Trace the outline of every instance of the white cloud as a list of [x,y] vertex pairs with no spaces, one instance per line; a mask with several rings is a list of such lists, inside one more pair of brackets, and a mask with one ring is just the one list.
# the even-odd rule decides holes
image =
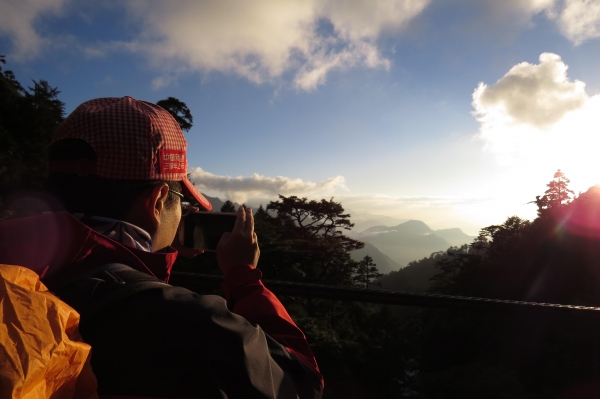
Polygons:
[[507,198],[521,196],[523,202],[530,201],[545,190],[544,184],[551,180],[553,173],[560,168],[571,180],[573,190],[582,191],[600,182],[600,158],[597,153],[600,146],[600,95],[587,96],[583,82],[569,80],[566,74],[567,67],[558,55],[546,53],[540,56],[540,64],[536,65],[525,63],[518,64],[494,85],[480,84],[473,94],[473,104],[480,127],[479,137],[486,142],[485,149],[492,153],[504,168],[504,175],[494,184],[498,187],[496,194]]
[[63,11],[69,0],[0,0],[0,35],[5,35],[11,37],[15,51],[10,55],[12,59],[19,60],[25,60],[35,58],[41,53],[42,49],[50,43],[49,39],[40,34],[33,26],[42,16],[53,15],[60,15]]
[[248,198],[261,196],[271,198],[276,198],[278,194],[287,195],[330,195],[337,190],[347,190],[343,176],[337,176],[318,183],[308,182],[301,179],[294,179],[282,176],[271,177],[254,174],[249,177],[243,177],[219,176],[206,171],[199,167],[191,169],[191,181],[195,183],[201,190],[219,192],[225,195],[226,198],[238,202],[245,202]]
[[562,2],[557,2],[557,7],[549,13],[550,17],[557,20],[562,33],[571,41],[578,45],[589,39],[594,39],[600,37],[600,3],[596,0],[565,0]]
[[151,0],[127,2],[127,9],[141,25],[141,32],[134,44],[136,49],[147,54],[156,65],[161,65],[168,70],[209,72],[218,71],[240,75],[255,83],[274,82],[291,73],[296,89],[311,90],[324,83],[329,72],[361,65],[370,68],[389,68],[390,62],[379,51],[375,41],[383,34],[401,29],[425,8],[430,0],[392,0],[373,2],[362,0],[257,0],[240,2],[235,0],[158,2]]
[[[312,90],[324,83],[331,72],[359,66],[389,69],[390,63],[377,47],[377,40],[383,35],[396,32],[403,28],[429,4],[430,0],[385,0],[374,2],[366,0],[208,0],[204,1],[184,0],[173,2],[154,0],[131,0],[123,4],[134,39],[90,44],[77,43],[73,46],[89,58],[100,58],[111,52],[122,51],[144,54],[154,66],[167,73],[153,82],[155,89],[170,84],[180,72],[199,71],[203,73],[217,71],[239,75],[255,83],[279,83],[288,77],[297,90]],[[0,0],[0,35],[11,37],[15,50],[14,59],[24,59],[38,57],[44,47],[50,47],[57,38],[44,32],[40,24],[40,17],[61,14],[71,0]]]
[[571,82],[567,77],[567,67],[558,55],[550,53],[544,53],[539,56],[540,63],[535,65],[524,62],[515,66],[491,87],[481,82],[473,94],[473,105],[479,120],[486,121],[492,118],[508,118],[506,122],[523,123],[539,128],[543,128],[554,124],[560,120],[569,112],[582,108],[588,99],[583,82],[576,80]]

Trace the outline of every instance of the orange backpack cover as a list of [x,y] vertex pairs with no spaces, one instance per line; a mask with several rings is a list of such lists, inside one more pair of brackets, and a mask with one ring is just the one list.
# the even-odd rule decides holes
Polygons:
[[42,398],[97,399],[97,382],[90,365],[91,346],[83,342],[78,331],[79,315],[76,311],[48,291],[35,272],[24,267],[9,265],[0,265],[0,399],[33,399]]

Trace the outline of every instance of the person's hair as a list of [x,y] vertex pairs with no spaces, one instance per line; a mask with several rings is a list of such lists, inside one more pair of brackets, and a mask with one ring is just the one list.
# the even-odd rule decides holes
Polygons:
[[[58,199],[64,209],[71,213],[81,213],[89,215],[106,217],[125,221],[135,202],[144,191],[166,183],[172,191],[182,192],[182,183],[178,181],[140,180],[108,179],[95,176],[81,176],[73,174],[59,173],[51,173],[47,179],[45,190]],[[78,139],[63,139],[51,145],[49,149],[49,160],[71,160],[80,159],[96,161],[96,154],[92,147],[85,141]],[[170,192],[164,205],[169,208],[177,204],[176,195]]]

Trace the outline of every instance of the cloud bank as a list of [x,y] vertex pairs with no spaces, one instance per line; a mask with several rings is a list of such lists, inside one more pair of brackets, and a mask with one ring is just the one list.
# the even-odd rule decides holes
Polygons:
[[347,190],[343,176],[337,176],[318,183],[308,182],[301,179],[294,179],[282,176],[271,177],[254,174],[249,177],[243,177],[219,176],[206,171],[199,167],[190,170],[190,177],[192,182],[202,190],[214,191],[221,193],[228,199],[238,202],[245,202],[248,198],[259,197],[276,198],[278,194],[287,195],[330,195],[337,190]]
[[[391,63],[378,44],[380,38],[402,31],[431,4],[432,0],[389,0],[381,1],[353,0],[207,0],[203,1],[187,0],[170,1],[148,0],[133,0],[109,6],[112,12],[123,9],[129,25],[132,39],[92,44],[71,43],[70,47],[76,48],[88,57],[101,57],[115,51],[142,54],[162,73],[153,83],[157,89],[175,82],[179,73],[192,72],[209,73],[215,71],[241,76],[257,84],[290,82],[295,89],[310,91],[325,83],[331,72],[357,67],[390,69]],[[543,14],[557,23],[562,34],[577,45],[600,37],[600,3],[595,0],[488,0],[484,1],[456,0],[485,8],[492,18],[519,20],[527,25],[535,15]],[[49,16],[61,16],[80,6],[69,0],[0,0],[0,35],[10,37],[14,48],[11,58],[22,60],[34,58],[65,41],[45,31],[42,19]]]
[[228,72],[242,76],[255,83],[274,82],[289,74],[296,89],[311,90],[324,83],[328,74],[334,70],[343,70],[356,66],[372,68],[390,68],[390,61],[382,55],[375,42],[384,33],[398,31],[425,8],[430,0],[393,0],[373,2],[358,0],[260,0],[246,1],[228,0],[167,2],[150,0],[125,3],[127,10],[140,24],[142,30],[134,43],[137,50],[148,54],[155,64],[164,65],[166,70],[188,70]]

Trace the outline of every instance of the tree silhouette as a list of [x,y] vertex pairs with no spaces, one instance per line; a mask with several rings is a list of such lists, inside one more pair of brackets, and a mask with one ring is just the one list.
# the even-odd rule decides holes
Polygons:
[[[64,118],[64,103],[58,99],[59,90],[50,86],[46,80],[33,81],[33,87],[24,88],[16,79],[12,71],[4,70],[0,67],[0,198],[15,190],[38,188],[42,186],[46,173],[47,158],[46,149],[50,142],[55,128]],[[0,64],[6,64],[4,56],[0,56]]]
[[183,131],[189,131],[193,125],[193,118],[191,113],[189,109],[185,103],[176,98],[172,97],[168,97],[167,99],[161,100],[157,102],[157,106],[158,105],[166,110],[173,116],[180,126]]
[[356,283],[369,289],[369,284],[374,280],[382,276],[383,274],[379,272],[377,268],[375,263],[373,263],[373,258],[367,255],[358,263],[355,274],[353,278]]
[[554,175],[554,179],[547,184],[548,189],[545,192],[544,196],[547,201],[547,208],[557,207],[565,204],[569,202],[571,198],[571,194],[575,193],[567,187],[570,181],[559,168]]
[[303,239],[312,239],[319,238],[322,240],[333,238],[343,246],[339,247],[347,251],[362,248],[364,244],[343,235],[341,229],[349,230],[355,225],[349,221],[350,215],[344,213],[344,209],[340,203],[334,202],[332,197],[330,200],[321,199],[319,202],[305,198],[299,198],[295,196],[286,197],[279,195],[280,201],[268,203],[267,210],[276,210],[279,220],[291,222],[299,228],[298,231]]
[[226,200],[223,204],[220,209],[220,212],[236,212],[236,209],[234,204],[230,200]]
[[571,180],[569,180],[559,168],[555,173],[552,180],[547,185],[548,188],[545,192],[543,196],[536,196],[535,200],[528,203],[535,203],[538,208],[537,212],[538,216],[542,216],[547,209],[557,209],[563,205],[568,204],[571,200],[571,195],[575,193],[567,187]]

